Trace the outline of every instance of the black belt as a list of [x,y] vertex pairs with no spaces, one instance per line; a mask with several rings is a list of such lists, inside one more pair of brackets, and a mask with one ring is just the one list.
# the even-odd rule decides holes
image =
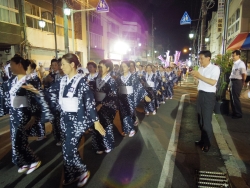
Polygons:
[[206,93],[211,94],[215,94],[215,92],[208,92],[201,90],[198,91],[201,93]]
[[243,79],[229,79],[232,81],[236,81],[241,80]]

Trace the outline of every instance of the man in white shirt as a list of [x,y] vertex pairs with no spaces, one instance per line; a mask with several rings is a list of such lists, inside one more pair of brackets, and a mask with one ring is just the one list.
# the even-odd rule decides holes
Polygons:
[[208,152],[211,146],[210,141],[211,138],[213,133],[212,126],[212,116],[216,98],[215,94],[216,92],[216,86],[220,75],[220,71],[219,67],[210,63],[211,57],[211,52],[209,51],[201,51],[199,54],[200,67],[198,71],[192,70],[191,75],[195,77],[199,81],[198,86],[198,95],[197,102],[198,124],[199,124],[201,131],[201,139],[200,141],[196,141],[195,144],[201,146],[203,152]]
[[230,85],[229,83],[230,89],[230,94],[232,114],[232,118],[235,119],[242,118],[242,112],[240,99],[239,99],[241,92],[243,86],[246,78],[246,66],[244,62],[240,59],[241,52],[238,50],[236,50],[232,52],[232,56],[234,63],[232,69],[232,71],[230,77]]

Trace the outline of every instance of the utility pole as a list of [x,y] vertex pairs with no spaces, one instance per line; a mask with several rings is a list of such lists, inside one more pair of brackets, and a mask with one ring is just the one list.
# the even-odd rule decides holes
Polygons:
[[229,8],[229,0],[225,0],[226,10],[224,22],[224,26],[223,37],[223,41],[222,46],[223,44],[222,50],[222,54],[225,54],[226,52],[227,35],[228,26],[228,22]]
[[55,3],[55,0],[52,0],[53,11],[52,16],[53,25],[54,29],[54,33],[55,47],[55,58],[57,59],[58,58],[57,45],[57,41],[56,26],[56,6],[57,0]]
[[[90,61],[90,41],[91,43],[90,38],[90,26],[89,19],[90,15],[89,17],[89,13],[87,10],[86,14],[86,18],[87,30],[87,61]],[[89,4],[89,0],[87,0],[86,10],[87,9],[88,9]]]
[[[63,18],[64,16],[64,39],[65,49],[65,53],[69,53],[69,44],[68,29],[68,19],[67,15],[64,14]],[[68,8],[66,3],[65,0],[63,2],[63,10],[66,8]]]
[[205,29],[206,31],[206,26],[207,10],[207,0],[202,0],[201,11],[202,9],[202,16],[201,31],[201,41],[200,50],[203,51],[201,50],[206,50],[206,46],[205,41],[206,33]]
[[155,57],[154,52],[154,17],[152,12],[152,34],[151,49],[151,60],[153,64],[154,62],[154,55]]

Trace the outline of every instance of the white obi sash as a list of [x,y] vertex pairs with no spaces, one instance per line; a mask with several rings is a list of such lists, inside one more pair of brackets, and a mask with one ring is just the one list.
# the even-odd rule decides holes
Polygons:
[[131,86],[120,86],[119,89],[119,93],[122,94],[132,94],[133,92],[133,87]]
[[10,96],[11,106],[14,108],[19,108],[28,107],[28,101],[26,96],[11,96],[13,95]]
[[70,98],[61,98],[61,109],[65,112],[77,112],[78,110],[78,99],[77,97],[74,97]]
[[155,87],[155,83],[152,81],[147,81],[147,87],[151,87],[154,88]]
[[74,80],[67,94],[67,98],[63,96],[64,89],[66,85],[68,80],[68,76],[63,77],[60,83],[59,99],[59,103],[61,107],[61,109],[65,112],[77,112],[78,110],[78,97],[73,97],[74,94],[76,90],[78,84],[82,77],[82,75],[80,74],[78,74],[73,78]]

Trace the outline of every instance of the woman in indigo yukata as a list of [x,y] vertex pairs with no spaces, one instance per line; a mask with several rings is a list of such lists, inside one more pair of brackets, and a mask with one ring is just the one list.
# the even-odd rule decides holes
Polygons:
[[[83,134],[90,126],[94,124],[95,129],[103,136],[105,136],[105,131],[102,126],[98,120],[97,112],[96,112],[94,96],[88,85],[82,75],[77,73],[77,68],[80,63],[76,55],[69,53],[62,56],[62,69],[66,76],[62,78],[60,83],[59,98],[59,102],[61,109],[61,124],[62,132],[64,133],[63,138],[63,143],[62,148],[64,163],[64,179],[63,184],[66,185],[70,184],[78,180],[78,187],[84,186],[87,182],[90,176],[90,173],[80,157],[78,150],[79,143]],[[50,92],[51,93],[53,92],[52,88]],[[58,102],[55,99],[54,103]],[[54,101],[54,98],[50,99]]]
[[59,72],[60,77],[54,82],[53,82],[49,88],[44,88],[45,98],[49,105],[50,109],[54,116],[54,118],[51,122],[51,123],[53,127],[53,135],[56,142],[56,146],[61,146],[63,141],[63,135],[60,122],[61,116],[60,117],[61,112],[61,108],[59,104],[59,98],[60,82],[61,80],[65,75],[61,67],[62,65],[61,60],[62,62],[62,58],[59,58],[58,60]]
[[100,121],[106,132],[106,136],[103,136],[96,131],[93,131],[92,142],[93,149],[95,150],[97,154],[102,154],[103,152],[108,153],[113,149],[114,149],[114,144],[113,123],[117,109],[117,85],[115,80],[111,76],[111,72],[113,69],[113,64],[111,60],[103,60],[99,62],[99,76],[95,79],[95,83],[94,87],[95,97],[98,114]]
[[51,86],[51,84],[55,82],[59,79],[60,79],[60,75],[59,68],[58,60],[56,59],[52,59],[51,62],[51,72],[45,77],[43,81],[44,87],[45,88],[47,88]]
[[[31,60],[30,59],[30,64],[26,72],[27,74],[27,79],[31,80],[34,87],[39,90],[41,89],[41,81],[39,77],[38,76],[37,72],[35,71],[36,69],[36,63],[35,63]],[[45,123],[40,123],[42,122],[38,120],[40,119],[37,119],[36,126],[31,126],[33,127],[29,130],[28,131],[28,135],[31,136],[38,136],[37,141],[40,141],[46,138],[45,129]]]
[[165,96],[166,91],[165,93],[166,87],[166,81],[167,81],[166,77],[166,73],[163,66],[161,65],[159,68],[158,74],[157,74],[159,79],[161,82],[161,95],[159,95],[160,104],[165,104],[165,103],[166,94]]
[[171,72],[171,67],[167,67],[166,72],[167,83],[166,84],[166,91],[165,89],[166,95],[166,99],[172,99],[173,95],[173,89],[174,85],[177,81],[178,79],[176,75],[172,70]]
[[95,62],[91,61],[87,63],[87,68],[89,72],[90,73],[86,74],[87,81],[91,89],[93,89],[93,84],[94,86],[95,79],[98,75],[97,68],[97,64]]
[[123,128],[123,134],[124,136],[129,135],[129,137],[133,137],[135,133],[134,125],[135,121],[135,110],[139,103],[144,99],[148,102],[150,102],[150,98],[147,95],[147,93],[136,74],[134,74],[130,73],[130,62],[128,61],[123,61],[121,64],[123,71],[123,75],[119,78],[117,80],[118,90],[119,110]]
[[161,94],[160,89],[160,81],[157,76],[157,75],[152,72],[153,65],[147,65],[146,68],[146,73],[142,80],[145,84],[146,90],[150,99],[151,99],[151,102],[149,102],[145,101],[144,109],[147,116],[150,112],[154,115],[156,115],[156,101],[155,101],[158,94]]
[[20,56],[15,55],[11,60],[10,64],[12,72],[15,76],[8,80],[6,85],[6,89],[5,96],[8,99],[6,105],[9,105],[10,123],[11,136],[12,144],[12,162],[19,167],[18,173],[26,172],[26,174],[30,174],[35,170],[41,165],[41,161],[37,157],[31,150],[29,146],[27,130],[36,125],[35,123],[39,120],[43,124],[46,120],[41,117],[46,117],[47,112],[41,110],[41,102],[39,105],[38,101],[40,101],[35,94],[23,88],[23,85],[31,84],[34,85],[38,84],[28,76],[26,74],[27,69],[30,63],[30,60],[25,60]]

